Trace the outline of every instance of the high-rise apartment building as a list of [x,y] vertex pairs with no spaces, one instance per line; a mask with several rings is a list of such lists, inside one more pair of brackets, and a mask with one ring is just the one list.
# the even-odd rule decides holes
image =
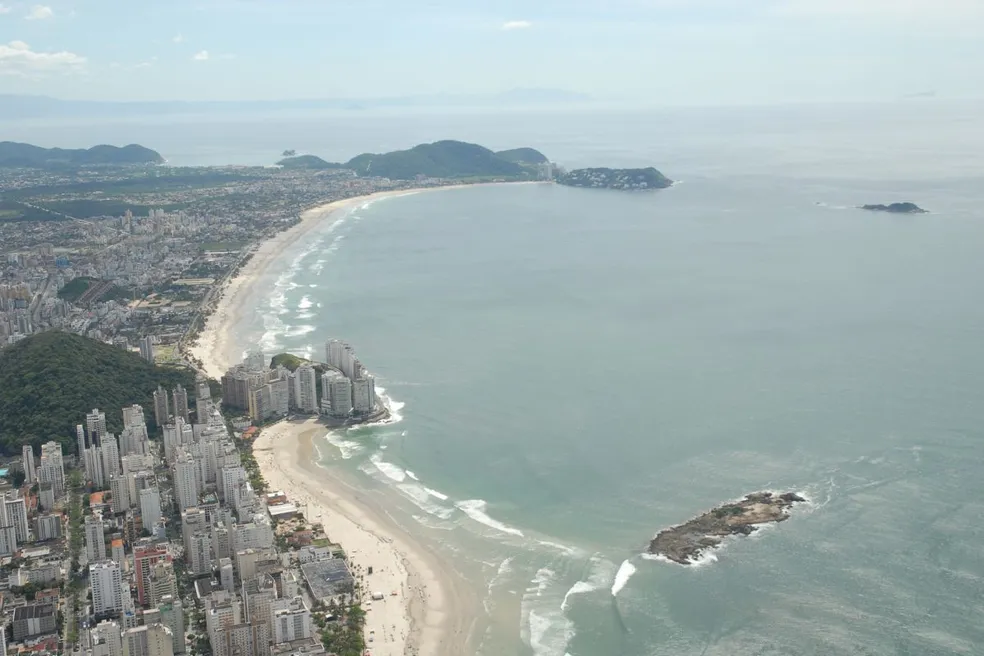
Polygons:
[[154,363],[155,357],[153,337],[149,335],[139,339],[139,348],[141,357],[148,362]]
[[188,456],[181,455],[172,467],[172,475],[175,497],[179,511],[183,511],[189,508],[197,506],[199,497],[198,466],[196,462]]
[[65,480],[63,458],[61,445],[53,440],[42,445],[40,461],[38,467],[38,483],[51,483],[53,488],[56,499],[61,499],[65,493]]
[[168,393],[161,385],[153,394],[155,422],[159,428],[171,422],[170,421],[171,414]]
[[97,616],[117,616],[124,609],[122,577],[119,563],[109,560],[89,563],[90,584],[92,591],[93,614]]
[[93,408],[92,412],[86,415],[86,428],[90,446],[99,446],[103,438],[107,432],[106,417],[105,413]]
[[185,421],[189,421],[190,417],[188,398],[187,392],[182,386],[178,385],[174,389],[172,393],[173,404],[172,405],[174,417],[183,419]]
[[104,528],[103,521],[98,517],[94,515],[89,515],[85,517],[84,529],[87,559],[90,563],[105,560],[107,555],[104,534]]
[[313,366],[307,365],[301,365],[294,373],[294,380],[295,388],[294,395],[296,407],[302,412],[311,413],[317,413],[319,405],[317,394],[317,375]]
[[139,502],[141,514],[141,522],[143,527],[149,531],[153,532],[153,527],[159,522],[162,516],[160,493],[158,487],[150,487],[139,490]]
[[25,475],[25,481],[28,485],[32,485],[37,482],[37,475],[33,449],[32,445],[28,444],[25,444],[22,449],[22,456],[23,468]]

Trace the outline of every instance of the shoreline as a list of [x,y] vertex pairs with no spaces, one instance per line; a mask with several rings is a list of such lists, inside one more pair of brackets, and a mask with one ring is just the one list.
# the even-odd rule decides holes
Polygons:
[[[262,429],[253,447],[262,474],[272,489],[282,489],[295,503],[309,503],[305,516],[309,522],[321,521],[328,533],[362,567],[373,565],[375,572],[368,584],[386,581],[385,602],[378,602],[386,611],[367,613],[366,635],[375,630],[375,641],[367,646],[375,656],[460,656],[468,653],[479,613],[477,598],[465,585],[459,575],[391,517],[385,507],[372,504],[358,488],[331,476],[318,463],[314,438],[326,434],[331,428],[316,418],[304,420],[286,420]],[[220,294],[194,343],[187,348],[187,354],[201,363],[200,369],[216,380],[241,359],[242,350],[236,350],[232,331],[243,319],[255,284],[266,276],[284,252],[317,230],[329,228],[347,215],[346,210],[367,202],[423,192],[503,184],[542,184],[535,182],[510,182],[445,185],[384,191],[332,201],[306,210],[298,223],[249,249],[249,259],[215,291]]]
[[540,182],[497,182],[493,183],[465,183],[437,186],[388,190],[331,201],[311,208],[301,213],[300,222],[262,242],[250,247],[249,260],[241,265],[236,274],[223,281],[215,291],[219,297],[212,310],[206,315],[202,329],[193,343],[186,348],[187,354],[200,363],[199,369],[211,378],[219,380],[228,369],[240,361],[242,353],[233,354],[230,331],[244,316],[244,301],[252,284],[264,276],[283,252],[317,229],[331,227],[345,216],[344,211],[356,205],[382,199],[427,192],[482,186],[503,185],[549,184]]
[[396,524],[384,509],[378,509],[354,488],[334,477],[319,465],[314,440],[329,430],[317,418],[283,421],[262,429],[253,446],[254,456],[270,489],[284,491],[292,502],[304,507],[306,521],[322,524],[331,541],[340,543],[350,561],[362,571],[372,565],[375,573],[366,576],[363,603],[376,591],[386,596],[367,608],[365,632],[374,632],[375,640],[366,646],[376,656],[458,656],[468,653],[474,616],[467,612],[476,601],[431,551]]

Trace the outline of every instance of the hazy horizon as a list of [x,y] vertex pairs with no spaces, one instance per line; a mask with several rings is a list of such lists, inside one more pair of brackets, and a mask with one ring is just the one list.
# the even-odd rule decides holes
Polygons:
[[167,4],[137,5],[110,0],[96,4],[15,2],[0,2],[0,93],[82,100],[145,101],[287,101],[301,99],[367,99],[450,94],[495,94],[514,89],[561,89],[587,94],[600,101],[628,105],[711,105],[888,100],[927,93],[944,98],[980,98],[984,64],[984,3],[968,0],[866,0],[766,0],[754,4],[728,0],[617,0],[601,5],[583,0],[547,0],[533,6],[513,0],[500,0],[469,7],[443,0],[413,6],[388,0],[372,0],[354,5],[298,0],[286,4],[263,0],[180,0]]

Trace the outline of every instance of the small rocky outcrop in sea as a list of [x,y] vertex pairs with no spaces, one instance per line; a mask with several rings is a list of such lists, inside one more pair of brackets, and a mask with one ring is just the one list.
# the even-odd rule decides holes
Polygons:
[[898,202],[889,204],[865,204],[859,208],[870,211],[877,211],[904,214],[917,214],[926,213],[928,212],[912,202]]
[[749,535],[757,529],[757,525],[780,522],[788,519],[791,507],[796,503],[805,502],[804,498],[792,492],[777,495],[770,492],[758,492],[747,495],[740,501],[719,506],[681,525],[662,530],[650,542],[649,553],[662,556],[682,565],[690,565],[697,561],[705,551],[716,548],[727,537],[733,535]]

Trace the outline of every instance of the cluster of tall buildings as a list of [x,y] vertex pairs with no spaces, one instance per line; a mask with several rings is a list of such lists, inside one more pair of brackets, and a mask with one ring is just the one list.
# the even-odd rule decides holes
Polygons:
[[242,363],[228,370],[222,379],[223,405],[227,408],[244,410],[255,421],[260,422],[276,417],[282,417],[293,411],[311,414],[321,413],[337,419],[369,416],[377,410],[378,404],[374,379],[357,358],[351,346],[338,340],[331,340],[325,345],[326,362],[322,364],[304,363],[291,372],[284,366],[269,368],[261,352],[251,352]]

